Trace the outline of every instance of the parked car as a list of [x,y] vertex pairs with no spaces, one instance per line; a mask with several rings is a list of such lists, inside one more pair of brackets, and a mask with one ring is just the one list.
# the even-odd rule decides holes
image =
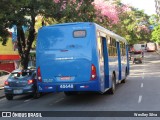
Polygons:
[[147,52],[155,52],[157,50],[157,46],[156,43],[152,42],[150,42],[146,44],[147,48]]
[[19,70],[14,70],[9,76],[7,80],[5,81],[4,86],[4,91],[5,95],[8,100],[12,100],[15,95],[18,95],[29,94],[33,95],[34,98],[36,98],[40,97],[41,94],[38,92],[37,87],[36,75],[36,71],[34,70],[26,69],[28,70],[21,70],[17,69]]
[[0,88],[4,87],[4,83],[7,79],[10,73],[9,72],[0,70]]

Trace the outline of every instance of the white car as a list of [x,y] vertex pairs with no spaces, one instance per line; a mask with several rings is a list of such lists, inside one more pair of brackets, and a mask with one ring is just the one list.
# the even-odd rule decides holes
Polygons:
[[143,52],[146,48],[146,45],[144,44],[135,44],[133,45],[134,49],[134,53],[140,53],[138,54],[142,53],[142,50]]

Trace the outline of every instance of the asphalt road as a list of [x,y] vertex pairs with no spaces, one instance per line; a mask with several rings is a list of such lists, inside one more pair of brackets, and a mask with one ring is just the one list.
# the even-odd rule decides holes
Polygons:
[[[160,111],[160,60],[160,56],[156,53],[145,53],[145,56],[143,60],[143,64],[132,64],[131,62],[131,69],[129,77],[127,78],[127,82],[124,84],[120,84],[116,86],[116,92],[114,95],[104,94],[103,95],[99,94],[87,93],[89,94],[81,94],[74,96],[66,96],[62,93],[51,93],[44,95],[40,98],[38,99],[34,99],[30,96],[17,96],[11,101],[9,101],[4,98],[0,99],[0,110],[3,111]],[[132,120],[133,118],[127,118],[123,118],[123,120]],[[146,120],[148,118],[134,118],[135,119],[139,120],[144,119]],[[117,120],[121,119],[119,118],[113,118],[111,119]],[[61,119],[71,119],[69,118],[58,118]],[[101,119],[107,120],[106,119],[106,118],[99,118]],[[99,119],[95,117],[91,119]],[[160,118],[156,118],[153,120],[157,119],[158,120]],[[83,119],[81,118],[75,118],[78,119]]]

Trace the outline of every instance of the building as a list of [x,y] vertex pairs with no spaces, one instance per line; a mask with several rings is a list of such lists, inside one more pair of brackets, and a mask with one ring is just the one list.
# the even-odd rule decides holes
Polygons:
[[160,16],[160,0],[155,0],[155,4],[156,10],[157,15]]
[[0,71],[5,71],[10,72],[18,68],[19,66],[20,57],[17,50],[15,52],[14,48],[14,44],[12,42],[11,38],[9,38],[5,46],[4,47],[0,41]]

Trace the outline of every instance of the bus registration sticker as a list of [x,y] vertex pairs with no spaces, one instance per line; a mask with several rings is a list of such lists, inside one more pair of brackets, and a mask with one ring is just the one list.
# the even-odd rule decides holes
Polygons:
[[73,85],[74,84],[64,84],[59,86],[61,87],[59,88],[74,88]]
[[64,76],[59,79],[63,80],[71,80],[71,77],[67,76]]

